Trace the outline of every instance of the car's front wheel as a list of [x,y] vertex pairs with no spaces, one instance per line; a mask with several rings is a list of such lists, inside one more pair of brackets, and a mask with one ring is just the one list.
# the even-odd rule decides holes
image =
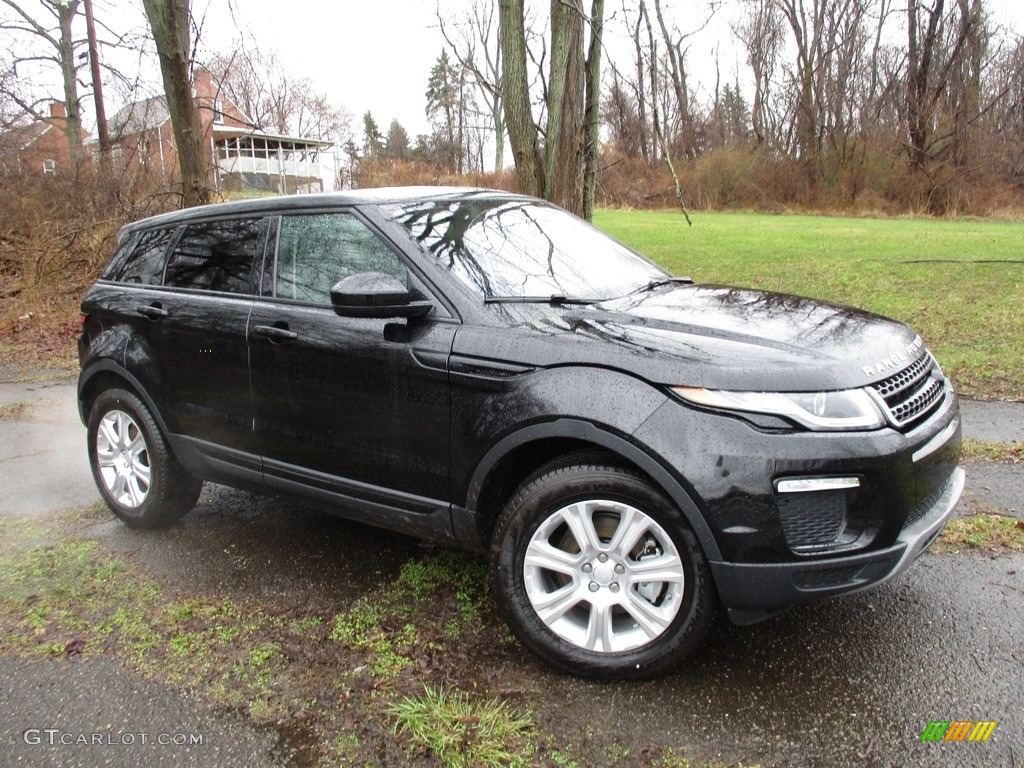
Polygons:
[[92,405],[87,434],[90,461],[95,482],[104,500],[115,515],[129,525],[142,528],[154,528],[174,523],[194,507],[201,491],[202,483],[183,469],[173,455],[153,416],[142,402],[133,393],[118,389],[103,392]]
[[500,608],[518,639],[552,665],[581,676],[624,679],[648,677],[669,669],[693,649],[710,625],[716,604],[708,565],[695,536],[676,507],[645,478],[603,456],[575,456],[542,469],[522,485],[500,514],[492,542],[492,581]]

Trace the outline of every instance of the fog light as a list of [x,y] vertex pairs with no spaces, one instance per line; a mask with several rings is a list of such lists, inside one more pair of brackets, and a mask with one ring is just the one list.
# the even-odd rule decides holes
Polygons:
[[783,479],[777,480],[775,484],[778,493],[793,493],[838,490],[849,490],[860,486],[860,480],[856,477],[838,477],[836,478],[805,478]]
[[850,529],[848,517],[849,504],[855,491],[860,487],[860,479],[856,477],[817,477],[813,478],[790,478],[775,480],[776,503],[786,541],[793,552],[800,554],[822,553],[851,546],[859,536],[860,530]]

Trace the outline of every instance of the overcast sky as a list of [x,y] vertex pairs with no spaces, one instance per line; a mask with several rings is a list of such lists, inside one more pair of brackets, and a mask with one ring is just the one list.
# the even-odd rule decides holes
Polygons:
[[[428,131],[424,97],[429,72],[445,44],[435,14],[438,4],[451,21],[460,20],[470,0],[192,0],[194,13],[203,19],[200,59],[209,58],[214,51],[229,49],[242,37],[262,49],[273,49],[286,70],[298,77],[309,77],[318,91],[326,91],[332,102],[353,112],[355,132],[361,135],[363,113],[370,109],[383,132],[396,117],[412,136]],[[748,78],[745,61],[733,50],[729,22],[737,13],[737,0],[726,0],[715,22],[692,44],[688,60],[692,84],[702,101],[714,87],[714,63],[717,51],[723,79],[732,79],[738,69],[741,83]],[[138,72],[143,90],[148,96],[162,91],[156,61],[140,62],[138,54],[104,47],[101,55],[133,79]],[[133,26],[141,33],[146,30],[139,0],[94,0],[97,18],[120,30]],[[634,10],[636,0],[606,0],[606,44],[619,61],[630,61],[631,53],[622,24],[615,17],[625,4]],[[1024,34],[1024,0],[984,0],[994,20]],[[707,0],[662,0],[668,17],[684,27],[703,15]],[[129,95],[126,88],[105,81],[108,116],[122,106]],[[91,99],[83,100],[88,129],[94,128]],[[42,84],[45,91],[57,96],[61,89],[56,81]],[[527,0],[527,7],[546,8],[549,0]]]
[[[360,130],[362,113],[370,109],[383,132],[396,117],[412,135],[427,131],[424,96],[428,74],[444,45],[435,14],[436,0],[346,0],[331,3],[304,0],[193,0],[197,11],[208,7],[203,39],[210,47],[229,46],[240,35],[239,26],[261,47],[274,48],[285,65],[296,74],[309,77],[336,102],[354,113]],[[713,89],[715,47],[719,48],[723,78],[731,78],[735,68],[745,66],[731,49],[728,21],[735,12],[734,3],[727,2],[715,25],[694,43],[688,60],[698,85]],[[985,0],[995,20],[1024,32],[1024,0]],[[705,0],[664,0],[668,16],[678,18],[701,13]],[[469,0],[440,0],[442,10],[451,18],[459,17]],[[619,23],[612,21],[605,32],[608,44],[620,47],[625,34]],[[606,0],[606,14],[622,8],[622,0]],[[637,5],[631,0],[625,0],[631,9]]]

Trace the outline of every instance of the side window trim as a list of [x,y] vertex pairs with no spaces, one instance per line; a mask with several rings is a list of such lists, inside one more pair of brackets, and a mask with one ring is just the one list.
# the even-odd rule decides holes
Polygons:
[[308,215],[346,213],[352,215],[363,224],[385,245],[408,270],[410,285],[423,294],[423,297],[434,304],[435,312],[430,319],[439,322],[460,322],[452,306],[424,275],[420,269],[382,229],[379,224],[369,217],[357,205],[348,205],[340,207],[336,206],[305,209],[269,217],[275,220],[276,229],[272,239],[268,238],[267,259],[264,264],[264,278],[260,298],[296,306],[330,308],[330,304],[313,304],[277,296],[277,273],[280,239],[283,220],[287,215]]
[[[268,221],[276,217],[263,213],[225,215],[194,219],[180,223],[177,227],[165,254],[160,286],[151,286],[173,291],[182,291],[199,294],[252,299],[259,295],[260,287],[259,283],[263,261],[266,257],[268,226]],[[189,226],[209,224],[217,222],[247,220],[255,219],[259,221],[259,232],[254,257],[250,264],[250,292],[237,292],[187,286],[170,286],[166,285],[167,269],[180,242]]]
[[276,290],[277,254],[280,236],[282,215],[277,214],[267,216],[267,230],[264,245],[263,257],[261,262],[257,296],[262,299],[274,298]]
[[183,223],[176,226],[170,242],[163,259],[163,268],[161,272],[161,277],[159,287],[165,287],[166,272],[168,264],[187,226]]
[[[351,216],[365,227],[395,258],[406,270],[410,280],[414,280],[418,286],[425,286],[425,282],[406,256],[389,238],[384,235],[376,224],[363,215],[356,206],[347,205],[342,207],[316,208],[292,211],[277,216],[278,222],[272,250],[271,249],[273,263],[271,291],[267,297],[280,302],[310,307],[330,307],[330,302],[313,303],[297,299],[291,299],[278,296],[278,270],[281,256],[280,249],[280,241],[285,219],[291,216],[307,216],[343,214]],[[431,294],[427,297],[439,304]]]

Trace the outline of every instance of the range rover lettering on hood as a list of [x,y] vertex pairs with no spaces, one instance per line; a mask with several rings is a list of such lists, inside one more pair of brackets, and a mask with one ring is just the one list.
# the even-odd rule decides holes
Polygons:
[[887,371],[901,367],[915,358],[923,346],[923,342],[920,336],[917,336],[914,341],[892,355],[891,357],[879,360],[875,364],[862,366],[862,369],[867,376],[874,376]]

